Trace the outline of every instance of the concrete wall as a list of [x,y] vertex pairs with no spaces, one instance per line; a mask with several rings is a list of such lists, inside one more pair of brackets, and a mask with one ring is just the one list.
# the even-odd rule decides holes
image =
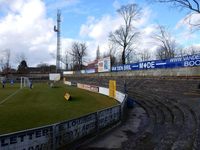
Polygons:
[[122,106],[118,105],[117,106],[86,115],[82,117],[63,122],[51,125],[19,132],[3,135],[0,136],[0,150],[25,150],[46,149],[50,149],[48,150],[59,148],[77,140],[87,135],[93,134],[95,135],[100,130],[115,123],[120,121],[121,117],[121,107]]

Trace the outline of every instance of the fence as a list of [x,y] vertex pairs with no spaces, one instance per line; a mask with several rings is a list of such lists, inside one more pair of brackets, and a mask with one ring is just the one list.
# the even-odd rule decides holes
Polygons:
[[[52,149],[56,149],[65,146],[82,138],[89,135],[93,136],[103,129],[109,126],[113,125],[121,120],[123,114],[125,99],[126,101],[126,97],[122,92],[120,95],[118,91],[118,98],[122,103],[113,107],[102,110],[74,119],[46,126],[18,132],[2,135],[0,137],[0,150],[19,150]],[[105,94],[107,93],[103,93],[101,94]],[[106,89],[105,87],[104,90]]]

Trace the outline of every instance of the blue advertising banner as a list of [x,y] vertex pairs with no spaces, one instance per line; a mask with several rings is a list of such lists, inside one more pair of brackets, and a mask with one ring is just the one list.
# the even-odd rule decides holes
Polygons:
[[168,68],[186,67],[189,67],[200,66],[200,54],[196,54],[194,55],[190,55],[182,57],[177,57],[168,59],[160,60],[156,60],[140,62],[131,64],[129,64],[114,66],[112,68],[112,72],[122,71],[139,70],[155,69]]

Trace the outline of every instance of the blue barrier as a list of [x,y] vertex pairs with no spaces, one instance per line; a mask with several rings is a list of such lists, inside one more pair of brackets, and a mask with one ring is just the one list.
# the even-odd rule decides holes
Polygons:
[[168,59],[158,60],[147,61],[135,63],[130,64],[120,65],[114,66],[111,68],[112,72],[124,71],[139,70],[156,69],[169,68],[186,67],[191,67],[200,66],[200,54],[194,54],[196,55],[191,55],[180,57],[176,57]]
[[128,98],[127,101],[127,108],[133,108],[134,106],[134,100],[130,98]]

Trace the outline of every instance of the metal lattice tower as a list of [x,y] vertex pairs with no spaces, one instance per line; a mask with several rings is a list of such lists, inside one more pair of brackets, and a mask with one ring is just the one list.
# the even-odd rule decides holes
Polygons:
[[61,32],[60,28],[61,18],[61,12],[59,9],[57,12],[57,26],[54,26],[54,31],[57,32],[57,49],[56,64],[56,72],[58,72],[61,68],[60,64],[61,60],[61,50],[60,52],[61,46],[61,42],[60,38]]

